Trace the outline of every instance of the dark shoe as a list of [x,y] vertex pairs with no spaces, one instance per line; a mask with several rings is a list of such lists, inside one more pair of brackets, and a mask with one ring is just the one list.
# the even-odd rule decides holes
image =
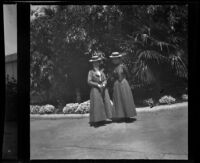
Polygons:
[[89,125],[92,126],[94,125],[94,122],[89,122]]
[[112,122],[118,123],[120,123],[124,122],[124,118],[114,118],[113,117]]
[[101,126],[105,126],[105,121],[101,121],[97,122],[93,122],[90,126],[92,126],[96,128]]
[[127,123],[131,123],[137,120],[135,119],[137,118],[133,118],[127,117],[129,118],[125,118],[125,122]]
[[150,108],[153,108],[154,106],[154,104],[152,104],[151,103]]
[[107,119],[105,122],[105,124],[113,123],[112,122],[112,120],[111,119]]

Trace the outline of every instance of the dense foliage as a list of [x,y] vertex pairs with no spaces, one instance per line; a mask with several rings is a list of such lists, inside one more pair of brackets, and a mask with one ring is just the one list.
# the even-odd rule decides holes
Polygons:
[[[86,81],[89,68],[88,58],[97,50],[101,50],[104,54],[106,59],[114,51],[119,51],[128,54],[124,58],[124,62],[132,75],[129,82],[134,90],[138,87],[146,88],[147,87],[151,88],[155,87],[157,91],[165,87],[166,84],[174,84],[187,83],[187,39],[188,5],[80,5],[69,5],[67,6],[44,6],[39,10],[31,10],[31,25],[30,29],[31,41],[31,94],[45,97],[42,101],[48,101],[64,103],[69,102],[74,102],[77,94],[81,92],[82,101],[89,98],[89,90]],[[107,69],[110,64],[109,60],[106,60],[105,65]]]

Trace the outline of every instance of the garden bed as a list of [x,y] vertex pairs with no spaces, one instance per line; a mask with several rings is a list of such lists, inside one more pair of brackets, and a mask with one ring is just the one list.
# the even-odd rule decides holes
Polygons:
[[67,104],[62,108],[63,107],[59,108],[56,108],[55,106],[47,104],[48,105],[30,105],[30,114],[84,114],[89,113],[90,106],[90,102],[89,100],[84,102],[79,104],[80,103],[71,103]]
[[[46,119],[47,120],[66,119],[66,118],[69,119],[78,119],[87,118],[89,117],[89,113],[85,113],[87,114],[42,114],[44,115],[36,114],[32,114],[30,115],[30,119],[31,121],[36,120],[42,119],[42,120]],[[148,107],[138,108],[136,106],[136,110],[138,114],[141,113],[155,112],[162,111],[167,110],[165,111],[169,110],[182,109],[188,107],[188,102],[184,102],[180,103],[177,103],[169,105],[164,105],[156,106],[152,108]]]
[[[82,103],[71,103],[67,104],[63,107],[57,108],[54,106],[49,104],[40,106],[38,105],[31,105],[30,108],[30,114],[41,114],[39,115],[48,114],[88,114],[90,110],[90,100],[89,100]],[[141,108],[148,107],[152,108],[156,106],[164,105],[168,105],[173,104],[185,102],[188,100],[188,96],[186,95],[182,95],[181,98],[178,98],[176,99],[170,96],[166,96],[166,95],[160,98],[158,103],[155,103],[152,99],[152,98],[144,100],[141,103],[137,104],[136,103],[136,108]]]

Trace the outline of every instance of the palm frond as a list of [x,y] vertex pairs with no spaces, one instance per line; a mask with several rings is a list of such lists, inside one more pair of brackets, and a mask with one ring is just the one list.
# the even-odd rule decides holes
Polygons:
[[146,62],[151,61],[156,61],[158,64],[166,59],[162,54],[157,52],[158,51],[150,50],[145,50],[141,52],[140,53],[138,57],[139,60],[142,60]]
[[173,56],[170,56],[169,60],[171,64],[173,70],[174,69],[175,71],[177,76],[187,78],[188,76],[188,72],[185,64],[182,60],[181,57],[175,55],[171,55]]
[[137,61],[135,66],[135,70],[134,72],[136,79],[143,83],[144,84],[149,84],[155,81],[155,78],[151,70],[148,65],[144,63],[144,62],[140,60],[141,61]]

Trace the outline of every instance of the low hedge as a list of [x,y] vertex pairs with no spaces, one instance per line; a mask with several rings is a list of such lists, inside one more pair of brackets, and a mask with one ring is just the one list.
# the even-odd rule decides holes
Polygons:
[[47,105],[42,106],[36,105],[31,105],[30,108],[30,113],[33,114],[50,114],[55,112],[55,107],[52,105],[47,104]]
[[[64,114],[82,114],[89,113],[90,107],[90,101],[88,101],[90,100],[86,101],[82,103],[78,104],[79,103],[73,103],[65,104],[67,105],[63,107],[62,112]],[[35,105],[30,105],[30,114],[50,114],[55,113],[55,115],[58,111],[59,110],[52,105],[46,104],[48,105],[41,105],[43,106]]]
[[165,96],[167,95],[164,96],[159,99],[159,103],[162,104],[171,104],[176,102],[176,99],[171,96]]
[[[40,106],[38,105],[31,105],[30,108],[30,114],[82,114],[89,113],[90,109],[90,100],[84,102],[79,104],[80,103],[71,103],[67,104],[63,107],[59,108],[59,109],[54,107],[53,105],[48,105],[50,104]],[[172,104],[180,101],[177,100],[179,99],[176,99],[173,97],[169,95],[165,95],[159,99],[159,104]],[[155,104],[155,102],[152,98],[148,98],[150,99],[143,100],[143,105],[146,106],[151,106]],[[188,100],[188,96],[187,94],[183,94],[181,97],[181,101],[186,101]]]

